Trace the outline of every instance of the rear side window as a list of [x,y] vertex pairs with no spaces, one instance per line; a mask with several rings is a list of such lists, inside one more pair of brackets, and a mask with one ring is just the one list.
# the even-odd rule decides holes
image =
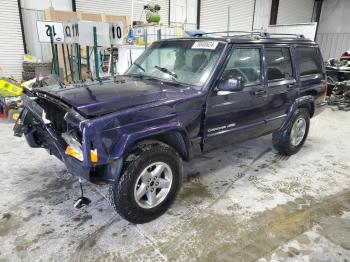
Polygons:
[[316,48],[312,47],[297,47],[296,52],[298,64],[299,64],[300,76],[312,75],[316,74],[320,74],[322,69],[321,60]]
[[289,48],[285,47],[279,48],[281,47],[269,47],[265,48],[265,53],[267,65],[267,77],[269,81],[288,79],[291,79],[293,75],[290,52]]

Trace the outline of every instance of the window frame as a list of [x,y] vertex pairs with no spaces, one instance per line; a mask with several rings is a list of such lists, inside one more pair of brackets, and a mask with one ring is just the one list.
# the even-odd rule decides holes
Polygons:
[[233,54],[234,50],[239,49],[257,49],[259,50],[260,58],[260,82],[258,83],[254,83],[244,84],[244,86],[242,90],[236,92],[243,92],[246,87],[263,86],[264,86],[265,78],[263,73],[264,69],[264,60],[263,51],[264,47],[263,44],[231,44],[231,48],[228,52],[227,57],[222,67],[222,69],[219,75],[218,80],[222,79],[222,77],[229,62]]
[[[220,53],[218,59],[214,65],[209,75],[207,80],[201,85],[189,85],[199,90],[209,90],[214,82],[212,81],[216,81],[216,77],[215,76],[220,68],[221,63],[225,62],[225,58],[228,51],[229,53],[229,43],[226,41],[219,38],[216,39],[212,41],[217,41],[218,43],[223,45],[223,48]],[[186,38],[178,40],[174,39],[164,40],[165,41],[173,42],[180,41],[193,41],[193,43],[197,41],[204,40],[206,39]],[[143,63],[146,57],[147,53],[147,49],[137,58],[133,61],[139,63]],[[123,74],[123,76],[128,76],[132,65],[131,64]],[[148,48],[148,49],[162,42],[163,41],[154,41]],[[159,78],[158,80],[165,82],[167,81],[164,79]]]
[[[303,80],[303,79],[318,78],[323,76],[323,65],[322,56],[320,55],[320,51],[317,45],[296,45],[295,48],[295,54],[296,66],[298,70],[298,74],[300,79]],[[298,48],[312,48],[316,50],[316,53],[320,60],[320,72],[314,74],[302,75],[301,76],[300,65],[300,61],[299,61],[297,52]]]
[[[284,45],[286,44],[278,45],[271,45],[267,44],[264,48],[264,54],[265,66],[266,80],[269,87],[271,83],[273,86],[277,83],[286,82],[294,82],[296,81],[296,77],[295,62],[293,58],[292,47],[291,45]],[[268,77],[268,73],[267,54],[267,48],[284,48],[288,49],[289,53],[290,61],[292,72],[291,78],[290,79],[284,78],[269,80]]]

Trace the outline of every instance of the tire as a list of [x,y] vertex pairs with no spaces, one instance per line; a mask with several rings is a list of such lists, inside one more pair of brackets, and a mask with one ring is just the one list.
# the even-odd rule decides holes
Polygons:
[[22,74],[22,79],[23,81],[27,81],[32,79],[36,77],[35,72],[27,72],[23,71]]
[[8,119],[9,121],[14,123],[18,119],[20,112],[20,110],[14,109],[10,109],[8,112]]
[[[126,161],[122,174],[118,181],[114,182],[110,188],[111,202],[115,209],[122,217],[130,222],[137,224],[145,223],[155,219],[162,215],[170,206],[173,202],[181,186],[182,178],[182,162],[177,152],[172,148],[165,145],[154,144],[139,146],[127,159],[132,158],[132,161]],[[153,191],[161,201],[158,203],[152,203],[156,206],[151,205],[152,202],[150,197]],[[141,187],[149,191],[138,200],[135,193],[141,191]],[[156,188],[160,183],[164,183],[164,179],[169,188]],[[157,174],[156,170],[161,170],[164,165],[164,170],[158,177],[153,174]],[[153,179],[159,179],[152,184]],[[171,173],[172,180],[169,179]]]
[[35,73],[35,65],[34,67],[32,63],[23,63],[23,71],[28,73],[32,72],[30,73]]
[[[273,146],[280,154],[289,156],[294,154],[298,152],[304,144],[306,139],[308,135],[310,123],[310,116],[308,110],[304,108],[298,108],[294,116],[289,123],[287,127],[283,130],[276,131],[272,136]],[[296,140],[293,141],[292,139],[295,132],[292,131],[293,127],[297,127],[298,123],[301,127],[303,121],[305,124],[305,130],[302,137],[298,136]]]
[[27,62],[23,62],[23,71],[28,72],[34,72],[35,74],[35,69],[40,67],[42,68],[46,68],[50,69],[51,67],[51,63],[39,63]]

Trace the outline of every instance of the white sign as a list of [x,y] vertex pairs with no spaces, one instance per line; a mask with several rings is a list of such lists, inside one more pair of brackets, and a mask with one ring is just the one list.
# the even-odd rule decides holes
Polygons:
[[109,23],[85,21],[69,22],[62,23],[58,22],[42,21],[37,21],[37,25],[38,37],[40,42],[50,42],[50,29],[52,29],[54,39],[53,39],[55,43],[66,43],[68,44],[77,43],[81,45],[94,46],[93,27],[96,27],[97,37],[97,46],[110,46],[110,44],[119,45],[123,45],[124,33],[124,26],[123,22],[119,21]]
[[[269,25],[267,28],[267,32],[270,33],[274,33],[278,34],[279,33],[296,34],[300,34],[304,35],[305,38],[309,39],[314,40],[315,38],[317,27],[317,23],[315,22],[313,23],[307,23],[279,25]],[[280,38],[282,36],[280,35],[279,35]]]
[[215,50],[218,44],[218,42],[216,41],[197,41],[193,44],[192,49],[208,49]]
[[92,46],[94,45],[93,28],[94,27],[96,27],[97,37],[97,45],[100,46],[110,46],[109,25],[108,23],[98,22],[83,21],[79,21],[78,24],[78,29],[79,41],[78,41],[80,45]]
[[78,22],[70,22],[66,23],[63,23],[64,37],[64,42],[69,44],[74,43],[78,43],[79,39],[79,29]]
[[123,44],[123,39],[124,33],[123,31],[124,25],[122,22],[118,21],[119,22],[111,22],[110,25],[110,34],[111,44],[115,45],[119,45]]
[[143,36],[144,34],[144,29],[142,28],[135,28],[134,31],[135,35],[138,36]]
[[59,22],[41,21],[37,21],[37,30],[39,42],[51,42],[50,33],[50,28],[51,28],[53,36],[53,41],[56,43],[63,43],[64,41],[63,24]]

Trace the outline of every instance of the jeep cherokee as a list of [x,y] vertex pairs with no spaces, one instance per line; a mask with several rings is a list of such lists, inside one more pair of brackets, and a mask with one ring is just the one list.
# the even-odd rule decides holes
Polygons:
[[323,60],[317,44],[302,37],[276,37],[252,34],[243,36],[221,37],[201,37],[165,40],[154,42],[131,66],[124,75],[113,80],[84,82],[77,84],[66,85],[60,84],[39,88],[22,96],[24,108],[14,130],[17,136],[24,134],[29,146],[37,148],[45,148],[63,162],[71,174],[95,183],[110,183],[112,202],[116,211],[127,220],[134,223],[145,223],[158,217],[168,209],[180,188],[182,177],[182,161],[188,161],[197,155],[217,147],[254,138],[272,133],[273,144],[279,153],[287,155],[295,154],[303,145],[308,135],[310,120],[324,106],[324,93],[327,86]]

